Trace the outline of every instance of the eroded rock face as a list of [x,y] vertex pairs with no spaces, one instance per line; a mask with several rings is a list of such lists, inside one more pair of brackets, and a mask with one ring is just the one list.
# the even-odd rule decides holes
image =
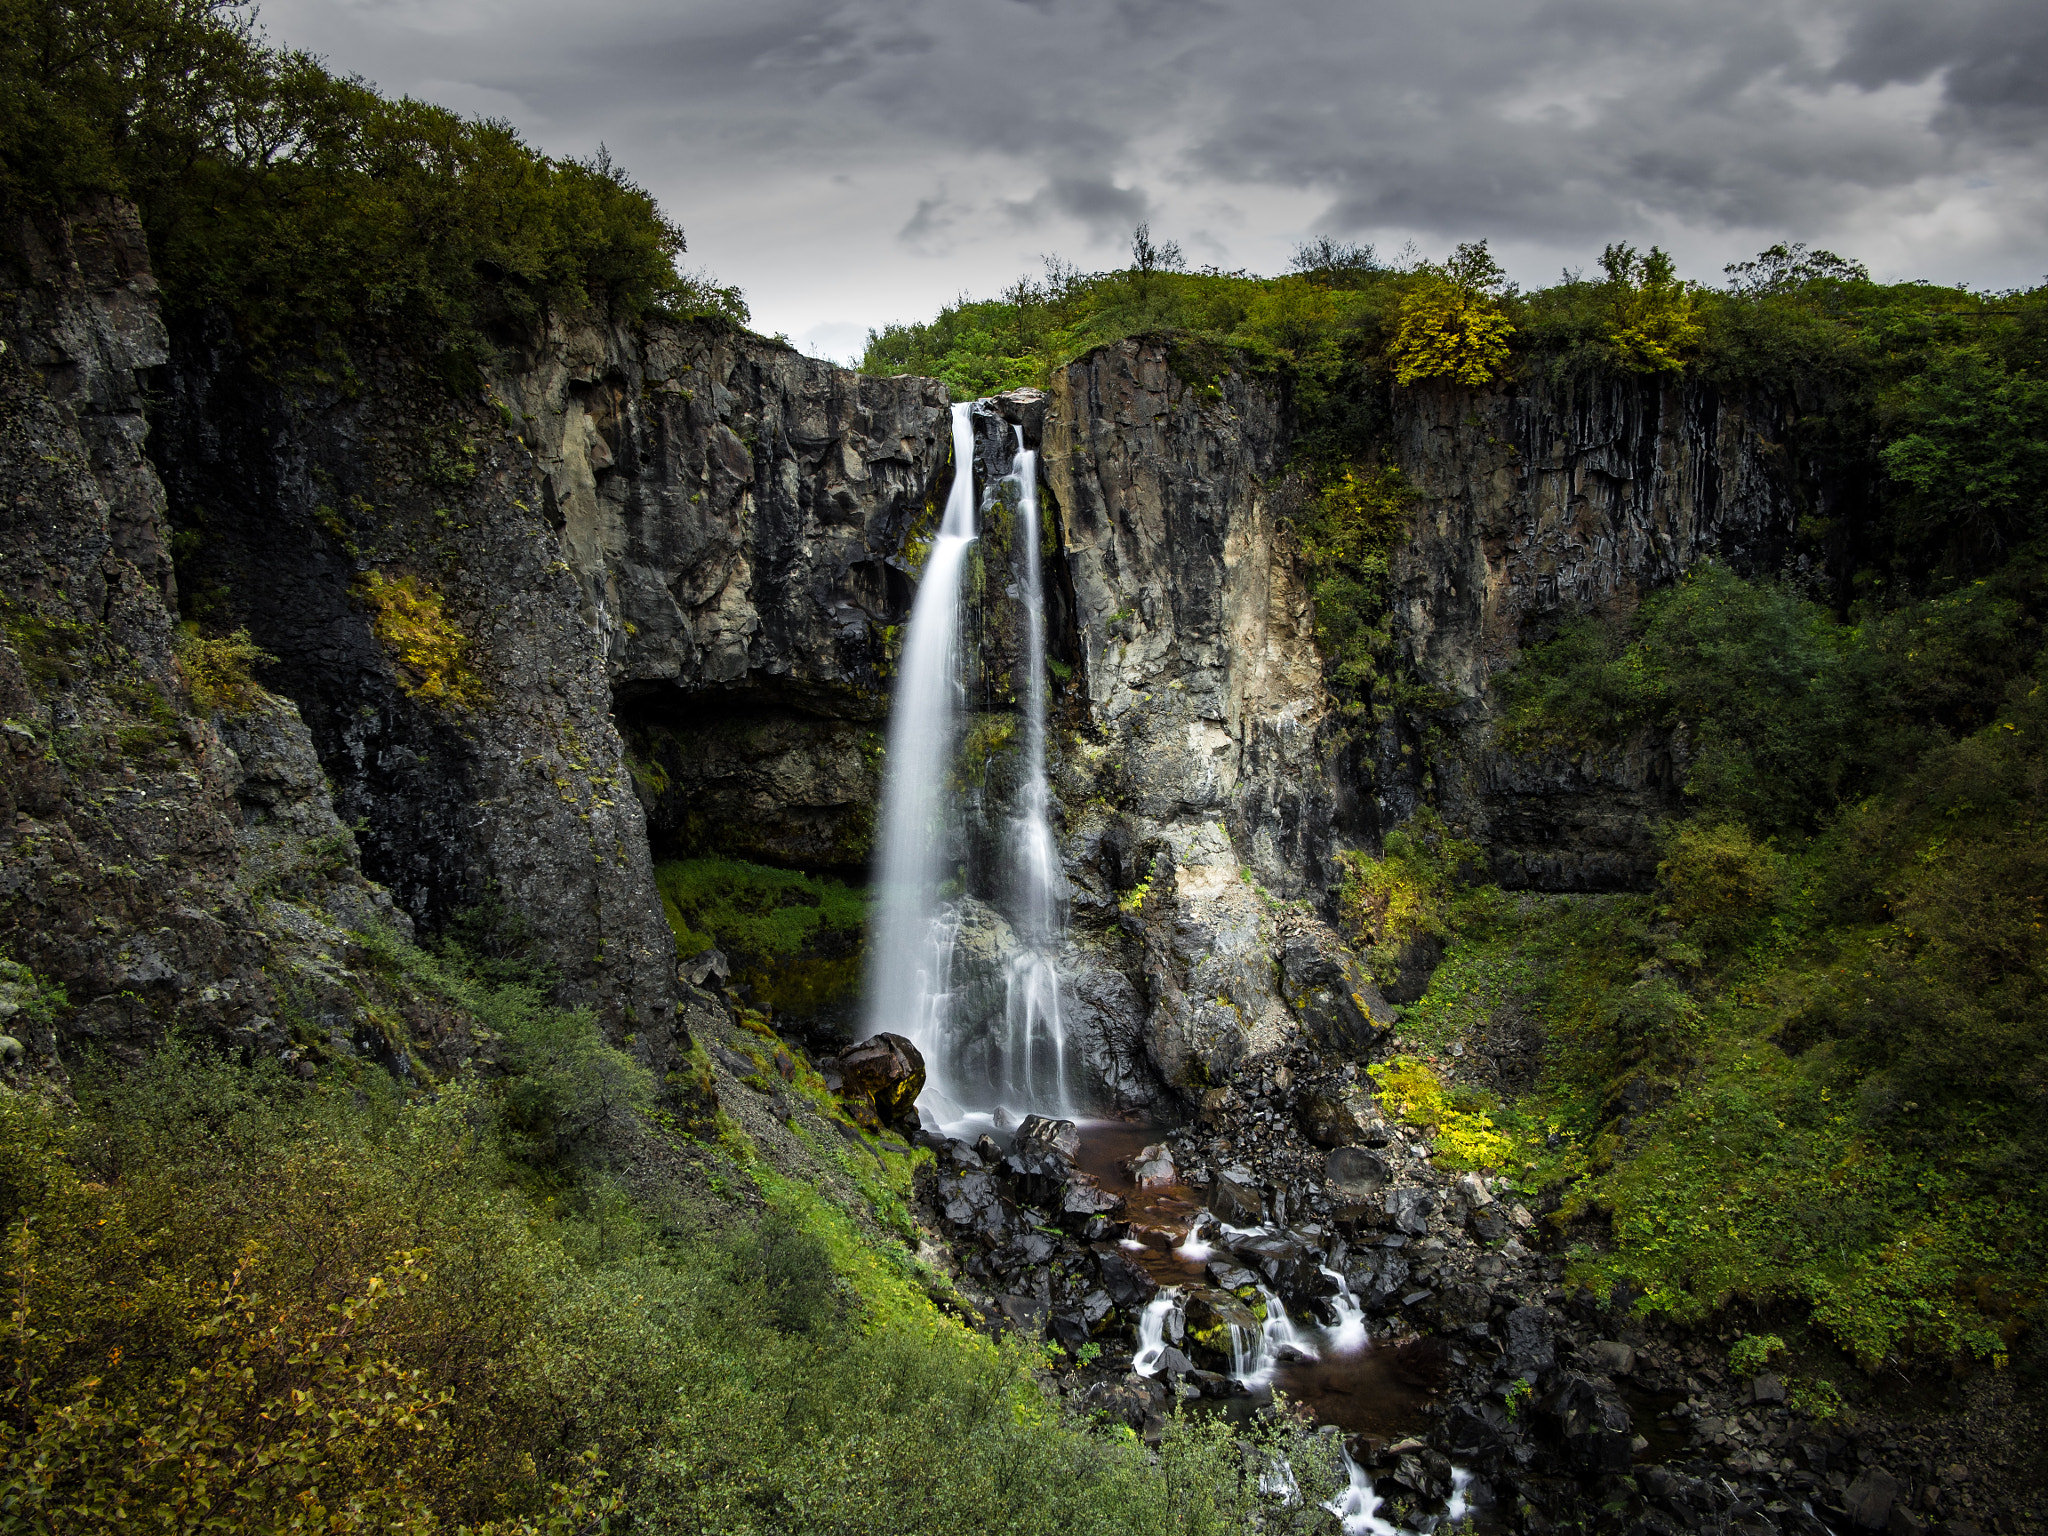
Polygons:
[[[24,1012],[7,1021],[36,1071],[55,1074],[85,1045],[134,1061],[174,1019],[193,1033],[297,1062],[305,1050],[378,1053],[403,1072],[365,1006],[346,931],[379,921],[408,933],[386,890],[364,879],[354,839],[338,815],[305,726],[291,704],[258,690],[211,716],[190,696],[176,659],[165,489],[142,450],[148,432],[142,371],[163,365],[168,352],[141,231],[130,208],[103,200],[64,220],[22,221],[3,232],[0,255],[14,277],[0,309],[0,501],[11,510],[0,533],[0,592],[7,616],[0,684],[0,951],[69,993],[59,1035]],[[470,1049],[421,1020],[416,1043],[435,1066],[452,1069]]]
[[[1784,559],[1795,512],[1779,448],[1783,420],[1762,402],[1729,398],[1695,378],[1619,377],[1481,393],[1428,383],[1396,394],[1391,429],[1392,454],[1419,495],[1407,542],[1395,552],[1391,583],[1397,640],[1427,683],[1448,698],[1449,751],[1424,755],[1446,814],[1479,835],[1503,884],[1550,890],[1599,890],[1642,886],[1654,877],[1653,822],[1678,807],[1684,745],[1651,733],[1614,750],[1577,756],[1517,756],[1493,748],[1489,681],[1529,643],[1548,638],[1569,612],[1628,613],[1651,591],[1710,555],[1749,571],[1773,569]],[[1399,741],[1378,740],[1371,799],[1382,827],[1404,820],[1416,804],[1420,772],[1399,762]]]

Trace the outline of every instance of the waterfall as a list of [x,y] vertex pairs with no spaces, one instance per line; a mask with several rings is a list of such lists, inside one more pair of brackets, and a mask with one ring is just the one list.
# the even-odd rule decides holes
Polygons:
[[1007,967],[1003,1063],[1006,1094],[1056,1118],[1072,1118],[1076,1112],[1068,1078],[1066,1045],[1056,955],[1063,915],[1064,883],[1050,820],[1051,797],[1046,767],[1047,688],[1037,453],[1027,449],[1019,427],[1012,481],[1017,494],[1017,535],[1023,558],[1021,589],[1027,640],[1019,664],[1025,675],[1022,701],[1023,773],[1017,810],[1010,829],[1010,873],[1013,926],[1020,944]]
[[959,663],[961,578],[975,531],[974,444],[969,404],[951,408],[955,476],[938,533],[930,546],[904,636],[887,740],[878,849],[878,898],[867,975],[868,1033],[890,1031],[906,1035],[924,1052],[928,1090],[942,1118],[955,1112],[947,1074],[946,1007],[953,925],[939,894],[948,842],[945,783],[957,743],[962,694]]
[[1133,1362],[1133,1370],[1148,1376],[1156,1374],[1161,1359],[1168,1345],[1165,1336],[1168,1317],[1178,1304],[1178,1288],[1168,1287],[1159,1292],[1146,1306],[1140,1318],[1138,1328],[1138,1349]]
[[1052,826],[1052,800],[1047,771],[1046,643],[1037,456],[1016,428],[1013,471],[988,493],[1008,499],[1014,513],[1015,588],[1024,630],[1017,660],[1017,801],[1007,826],[999,906],[1009,923],[1001,958],[1002,1015],[997,1019],[971,966],[965,979],[955,974],[956,941],[963,940],[963,907],[940,899],[955,829],[949,781],[962,740],[962,582],[977,529],[972,405],[953,407],[955,478],[906,626],[888,735],[878,845],[877,900],[868,968],[868,1032],[892,1031],[909,1036],[926,1058],[927,1084],[920,1103],[927,1122],[954,1128],[997,1107],[1074,1119],[1078,1107],[1065,1036],[1058,959],[1064,921],[1065,887]]

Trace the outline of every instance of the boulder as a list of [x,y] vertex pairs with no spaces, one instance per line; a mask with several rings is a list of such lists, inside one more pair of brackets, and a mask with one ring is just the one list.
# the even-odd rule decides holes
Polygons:
[[1128,1318],[1135,1320],[1160,1289],[1159,1283],[1137,1264],[1127,1251],[1115,1244],[1099,1243],[1091,1246],[1090,1250],[1101,1289]]
[[1343,1195],[1365,1197],[1380,1193],[1391,1176],[1387,1161],[1379,1154],[1358,1146],[1340,1146],[1329,1152],[1325,1160],[1325,1175],[1328,1182]]
[[1079,1157],[1080,1141],[1077,1125],[1071,1120],[1056,1120],[1034,1114],[1026,1116],[1017,1128],[1014,1141],[1014,1151],[1034,1150],[1056,1154],[1070,1163]]
[[1075,1172],[1070,1175],[1061,1195],[1059,1208],[1063,1226],[1074,1228],[1077,1224],[1084,1225],[1091,1219],[1099,1217],[1113,1220],[1122,1214],[1125,1204],[1124,1197],[1106,1189],[1092,1176],[1081,1172]]
[[1199,1366],[1227,1374],[1233,1369],[1233,1329],[1240,1344],[1246,1345],[1261,1331],[1261,1320],[1247,1305],[1225,1291],[1199,1287],[1189,1293],[1184,1307],[1186,1351]]
[[1470,1211],[1466,1219],[1466,1230],[1474,1240],[1484,1244],[1498,1243],[1509,1235],[1510,1224],[1505,1213],[1494,1206],[1484,1209]]
[[1582,1353],[1595,1370],[1604,1375],[1617,1378],[1630,1374],[1635,1367],[1636,1351],[1630,1346],[1619,1341],[1599,1340],[1586,1346]]
[[1900,1490],[1898,1480],[1880,1468],[1867,1468],[1861,1472],[1844,1493],[1844,1508],[1853,1527],[1859,1530],[1872,1531],[1884,1530]]
[[1147,1145],[1136,1155],[1123,1161],[1121,1168],[1140,1189],[1156,1189],[1171,1186],[1177,1181],[1178,1174],[1169,1147],[1163,1143]]
[[857,1043],[827,1061],[827,1080],[851,1110],[860,1103],[870,1107],[875,1118],[884,1125],[903,1125],[926,1081],[926,1067],[918,1048],[903,1036],[884,1032]]
[[1774,1374],[1763,1374],[1754,1378],[1751,1384],[1753,1402],[1760,1403],[1783,1403],[1786,1399],[1786,1387],[1782,1377]]
[[1467,1172],[1458,1179],[1456,1185],[1457,1192],[1473,1210],[1483,1209],[1491,1205],[1494,1199],[1483,1178],[1477,1172]]
[[1505,1357],[1509,1370],[1518,1376],[1532,1377],[1553,1364],[1555,1358],[1551,1335],[1553,1324],[1550,1314],[1541,1306],[1525,1305],[1513,1309],[1507,1317],[1507,1345]]
[[1250,1238],[1233,1243],[1233,1253],[1244,1266],[1255,1269],[1289,1306],[1305,1305],[1319,1297],[1333,1294],[1337,1283],[1322,1271],[1323,1251],[1293,1233]]
[[1385,1198],[1385,1208],[1389,1223],[1399,1231],[1415,1237],[1425,1236],[1428,1231],[1428,1219],[1435,1206],[1434,1196],[1428,1190],[1413,1186],[1405,1186],[1387,1191]]
[[1259,1225],[1264,1219],[1263,1201],[1249,1174],[1239,1177],[1234,1169],[1216,1173],[1207,1195],[1208,1207],[1219,1220],[1236,1227],[1249,1227]]
[[1581,1472],[1589,1474],[1626,1474],[1632,1464],[1634,1432],[1629,1412],[1618,1398],[1603,1392],[1584,1376],[1570,1375],[1546,1404],[1547,1416],[1564,1447],[1567,1459]]

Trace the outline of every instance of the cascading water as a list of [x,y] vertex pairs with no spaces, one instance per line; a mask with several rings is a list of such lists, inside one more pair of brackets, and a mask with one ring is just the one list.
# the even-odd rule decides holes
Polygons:
[[962,699],[959,664],[961,579],[975,530],[974,444],[969,405],[961,404],[951,410],[955,476],[938,534],[931,543],[905,633],[888,733],[879,835],[878,898],[867,978],[868,1032],[898,1032],[913,1040],[927,1060],[927,1092],[942,1119],[956,1114],[945,1046],[952,921],[939,896],[947,844],[944,786],[957,741]]
[[1007,830],[1006,877],[999,901],[1016,942],[1003,959],[1003,1017],[959,1018],[953,970],[960,911],[940,898],[952,832],[946,783],[960,745],[962,588],[970,547],[977,538],[972,405],[953,407],[955,477],[939,532],[931,545],[905,634],[889,730],[879,842],[878,901],[868,972],[868,1030],[908,1035],[924,1055],[928,1082],[920,1102],[929,1120],[957,1128],[969,1117],[1002,1107],[1073,1119],[1079,1110],[1066,1042],[1057,962],[1066,894],[1051,823],[1051,793],[1046,767],[1045,633],[1037,456],[1017,431],[1013,469],[998,493],[1014,496],[1018,587],[1023,623],[1019,797]]
[[1076,1111],[1068,1075],[1066,1042],[1056,959],[1065,888],[1051,826],[1051,797],[1046,765],[1047,688],[1037,453],[1026,448],[1020,427],[1012,479],[1017,495],[1017,532],[1023,558],[1022,593],[1027,642],[1020,663],[1025,675],[1023,705],[1024,771],[1010,839],[1012,919],[1019,946],[1007,965],[1005,1037],[1002,1058],[1008,1096],[1056,1117],[1072,1117]]

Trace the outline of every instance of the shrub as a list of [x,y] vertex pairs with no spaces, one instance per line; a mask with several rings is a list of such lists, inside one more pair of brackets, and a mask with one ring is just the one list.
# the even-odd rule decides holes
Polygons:
[[1784,886],[1784,861],[1771,847],[1756,840],[1742,823],[1691,818],[1668,826],[1663,838],[1664,859],[1658,865],[1658,879],[1668,898],[1668,914],[1687,927],[1696,945],[1707,950],[1728,946],[1768,914]]
[[1442,376],[1470,388],[1483,387],[1506,369],[1514,326],[1496,297],[1504,285],[1504,275],[1481,242],[1459,246],[1450,261],[1439,268],[1428,269],[1400,299],[1396,327],[1390,351],[1396,382],[1404,385]]
[[1333,682],[1345,690],[1366,691],[1379,677],[1392,646],[1391,609],[1384,590],[1392,551],[1408,530],[1410,494],[1397,469],[1347,466],[1329,475],[1296,515],[1292,523],[1310,574],[1318,645]]
[[1343,871],[1338,891],[1339,918],[1351,935],[1363,945],[1376,979],[1386,984],[1398,974],[1405,951],[1418,940],[1447,937],[1450,905],[1464,865],[1478,863],[1485,856],[1477,844],[1453,835],[1433,808],[1422,807],[1406,826],[1387,833],[1379,859],[1356,849],[1339,855]]
[[1786,1353],[1784,1341],[1776,1335],[1742,1335],[1729,1350],[1728,1358],[1731,1369],[1741,1375],[1753,1376],[1766,1371],[1773,1359]]
[[394,663],[399,687],[410,696],[447,706],[474,707],[487,701],[489,695],[470,666],[472,644],[447,611],[446,599],[434,585],[410,573],[389,577],[373,569],[358,579],[354,589],[370,609],[372,629]]
[[1433,1132],[1440,1166],[1451,1169],[1495,1167],[1508,1157],[1515,1145],[1511,1136],[1496,1129],[1490,1114],[1476,1102],[1460,1103],[1426,1062],[1405,1054],[1366,1069],[1378,1087],[1385,1108],[1402,1120]]
[[176,645],[176,665],[189,694],[203,712],[243,713],[254,707],[264,693],[252,674],[255,667],[278,660],[255,643],[246,629],[238,629],[226,636],[205,638],[194,624],[180,625]]

